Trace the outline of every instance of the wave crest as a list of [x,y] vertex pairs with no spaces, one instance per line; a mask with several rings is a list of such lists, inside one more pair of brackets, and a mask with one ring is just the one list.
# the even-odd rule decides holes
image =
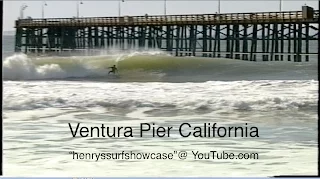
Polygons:
[[273,62],[253,62],[229,59],[225,59],[190,57],[174,57],[164,52],[155,50],[153,51],[141,51],[121,52],[117,54],[108,54],[96,56],[49,57],[41,57],[33,58],[29,57],[24,54],[16,54],[5,59],[3,63],[3,76],[5,80],[29,80],[78,78],[91,80],[100,78],[108,80],[114,79],[108,76],[110,66],[116,64],[119,70],[121,81],[143,81],[147,82],[151,81],[196,82],[194,81],[228,80],[292,80],[317,79],[317,66],[313,63],[307,63]]

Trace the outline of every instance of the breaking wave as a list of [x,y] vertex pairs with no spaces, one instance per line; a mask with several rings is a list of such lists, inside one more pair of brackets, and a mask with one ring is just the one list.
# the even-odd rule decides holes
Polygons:
[[269,79],[292,80],[317,79],[317,66],[313,63],[268,62],[251,62],[247,61],[217,58],[181,57],[175,57],[160,51],[137,51],[135,52],[126,52],[108,55],[90,56],[51,57],[29,57],[24,54],[15,54],[6,58],[3,62],[3,76],[4,80],[26,80],[71,79],[96,79],[113,80],[115,76],[108,76],[109,67],[116,64],[119,70],[120,77],[116,80],[131,81],[199,81],[222,80],[265,80]]

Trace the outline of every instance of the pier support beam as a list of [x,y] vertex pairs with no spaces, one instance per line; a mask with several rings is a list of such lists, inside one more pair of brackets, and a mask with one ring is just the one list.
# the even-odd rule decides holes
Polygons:
[[[302,18],[301,11],[287,12],[257,13],[253,15],[248,15],[248,13],[229,14],[195,15],[175,15],[165,18],[156,16],[136,17],[107,18],[103,17],[99,18],[85,18],[75,21],[75,19],[39,19],[35,20],[21,19],[16,21],[15,51],[28,53],[71,51],[92,51],[92,49],[114,49],[125,51],[137,48],[141,50],[148,49],[159,49],[168,52],[177,56],[191,56],[210,57],[217,58],[221,57],[254,61],[292,61],[292,55],[295,62],[310,61],[311,57],[316,57],[318,48],[313,42],[318,40],[319,27],[315,25],[318,21],[319,11],[314,9],[313,14]],[[56,23],[53,25],[48,24],[48,21]]]

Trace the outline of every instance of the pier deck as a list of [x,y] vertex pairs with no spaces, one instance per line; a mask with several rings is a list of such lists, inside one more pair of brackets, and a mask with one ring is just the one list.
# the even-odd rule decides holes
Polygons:
[[153,25],[159,25],[163,26],[170,25],[203,25],[226,24],[242,24],[265,23],[296,23],[300,22],[309,23],[317,23],[319,16],[319,10],[314,11],[314,15],[312,18],[308,18],[304,17],[302,11],[273,12],[245,13],[215,14],[193,14],[183,15],[151,16],[135,16],[113,17],[97,17],[75,18],[59,18],[37,19],[21,19],[16,22],[16,28],[23,27],[79,27],[98,26],[102,27],[113,26],[130,26]]

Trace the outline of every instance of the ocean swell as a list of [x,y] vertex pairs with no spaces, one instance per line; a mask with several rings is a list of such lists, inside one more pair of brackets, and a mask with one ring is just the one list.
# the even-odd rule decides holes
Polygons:
[[313,63],[269,62],[256,62],[228,59],[205,58],[193,57],[174,57],[160,51],[135,51],[131,52],[107,55],[91,56],[50,57],[29,57],[24,54],[16,54],[5,59],[3,63],[3,76],[4,80],[39,80],[62,79],[66,80],[71,79],[102,80],[109,81],[113,80],[112,76],[108,76],[109,67],[113,65],[117,65],[119,72],[119,81],[133,82],[137,81],[154,82],[160,81],[189,82],[218,80],[294,80],[317,79],[317,64]]

